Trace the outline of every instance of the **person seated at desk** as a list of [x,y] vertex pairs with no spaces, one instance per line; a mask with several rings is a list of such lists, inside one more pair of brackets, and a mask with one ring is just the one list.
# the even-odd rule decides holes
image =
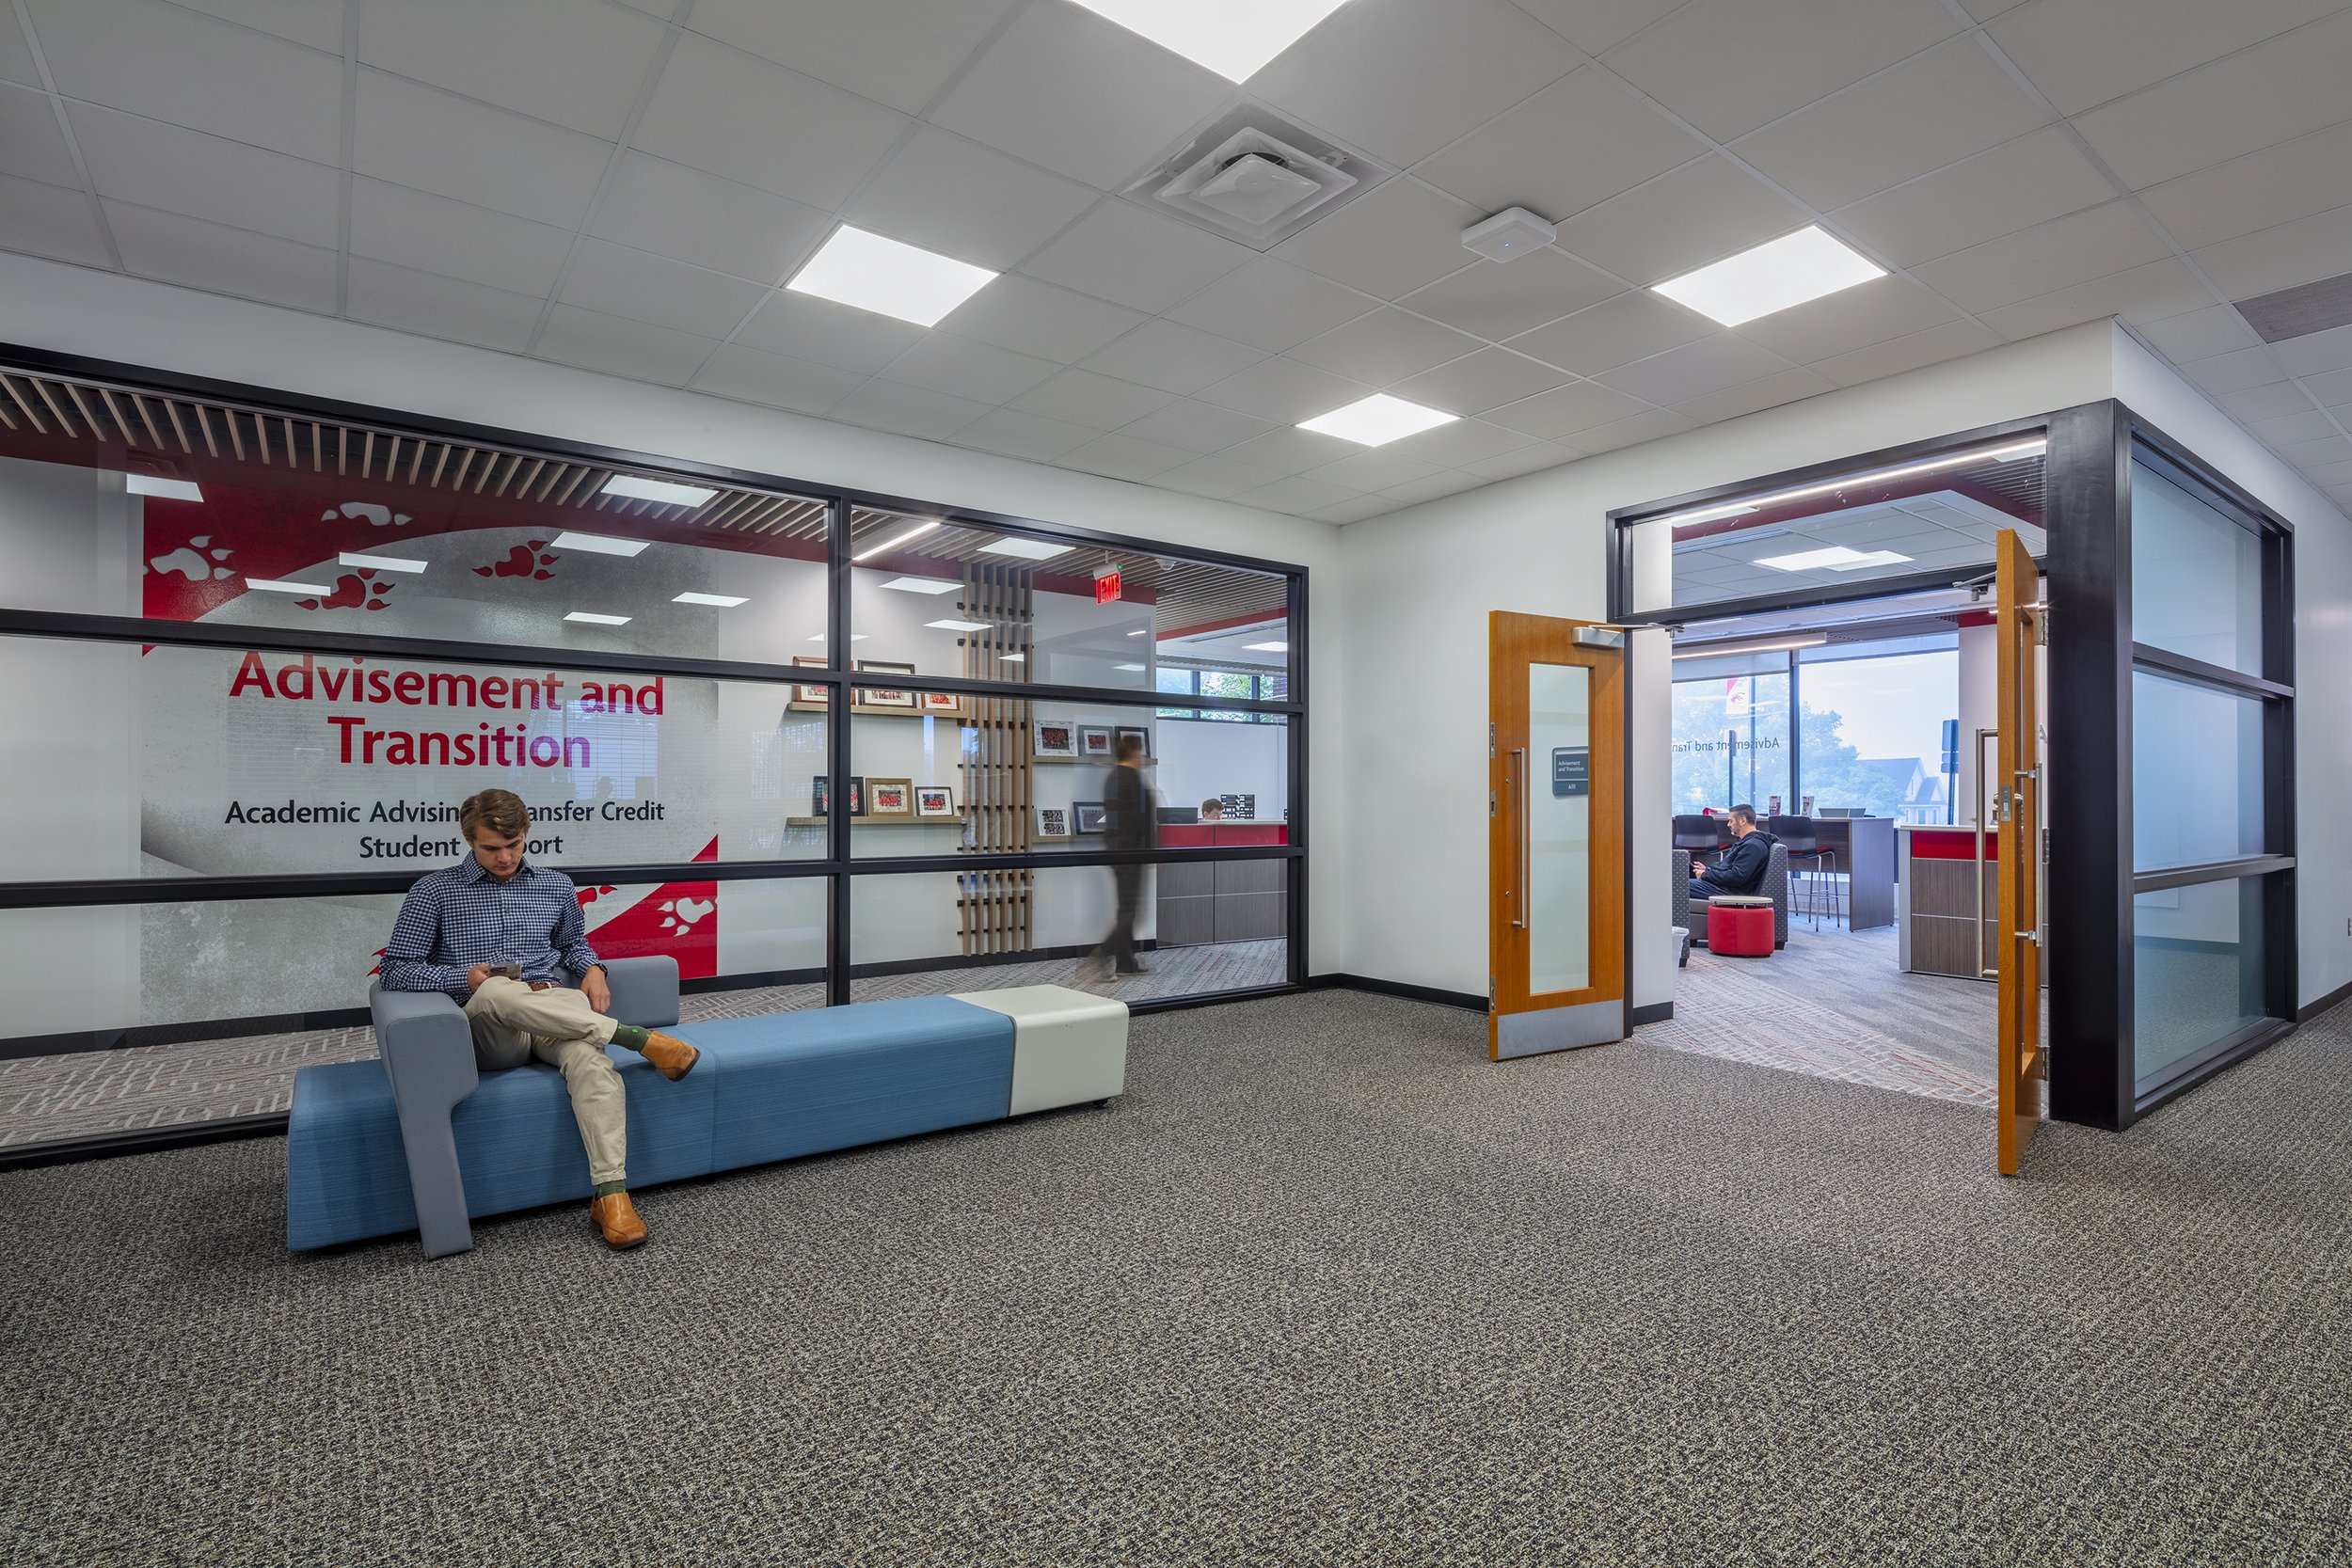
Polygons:
[[1717,863],[1691,879],[1690,897],[1700,902],[1719,895],[1754,895],[1758,892],[1770,865],[1770,847],[1777,841],[1772,834],[1758,827],[1753,805],[1741,804],[1729,808],[1728,826],[1734,842],[1723,851]]
[[1199,821],[1205,823],[1217,822],[1223,820],[1224,811],[1221,798],[1210,798],[1203,800],[1199,809]]

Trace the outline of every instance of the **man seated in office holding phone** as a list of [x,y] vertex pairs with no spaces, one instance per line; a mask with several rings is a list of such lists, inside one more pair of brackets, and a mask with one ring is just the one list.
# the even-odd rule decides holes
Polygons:
[[1727,820],[1733,842],[1724,849],[1717,863],[1693,878],[1690,884],[1690,898],[1702,901],[1719,895],[1754,895],[1758,892],[1770,866],[1770,847],[1779,841],[1770,832],[1759,828],[1753,806],[1745,803],[1730,807]]
[[388,991],[444,991],[461,1004],[471,1026],[477,1064],[484,1070],[517,1068],[535,1056],[563,1072],[589,1160],[595,1190],[590,1214],[608,1245],[626,1249],[648,1236],[626,1191],[626,1106],[623,1081],[604,1048],[614,1043],[641,1053],[672,1082],[683,1078],[699,1058],[696,1047],[672,1037],[614,1022],[607,978],[588,941],[574,884],[564,874],[525,863],[530,813],[517,795],[494,788],[468,798],[459,813],[469,858],[421,877],[405,897],[381,965],[380,982]]

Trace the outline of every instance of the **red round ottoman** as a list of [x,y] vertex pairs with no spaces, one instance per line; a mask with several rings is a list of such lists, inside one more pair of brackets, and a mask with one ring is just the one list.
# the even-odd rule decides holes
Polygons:
[[1774,909],[1769,897],[1717,896],[1708,901],[1708,944],[1711,953],[1731,956],[1771,957],[1774,950]]

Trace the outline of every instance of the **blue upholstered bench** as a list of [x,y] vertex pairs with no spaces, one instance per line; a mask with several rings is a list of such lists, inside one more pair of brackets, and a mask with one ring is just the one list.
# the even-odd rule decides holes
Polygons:
[[[626,1084],[630,1185],[634,1188],[1111,1097],[1123,1089],[1126,1008],[1116,1001],[1054,987],[894,1000],[680,1025],[675,962],[659,958],[607,962],[616,1018],[684,1037],[703,1053],[692,1073],[672,1084],[634,1052],[610,1050]],[[463,1011],[446,995],[371,991],[379,1058],[301,1069],[297,1076],[287,1143],[289,1246],[306,1248],[418,1229],[428,1258],[470,1248],[469,1218],[589,1197],[587,1162],[560,1072],[541,1064],[480,1073]]]

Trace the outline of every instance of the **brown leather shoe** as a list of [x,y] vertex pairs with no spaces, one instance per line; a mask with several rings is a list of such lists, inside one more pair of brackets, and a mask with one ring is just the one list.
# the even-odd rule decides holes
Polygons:
[[628,1195],[625,1192],[593,1198],[589,1215],[608,1244],[617,1250],[636,1247],[647,1239],[648,1231],[636,1213]]
[[653,1032],[641,1053],[668,1079],[675,1082],[683,1078],[698,1061],[699,1050],[689,1043],[659,1032]]

